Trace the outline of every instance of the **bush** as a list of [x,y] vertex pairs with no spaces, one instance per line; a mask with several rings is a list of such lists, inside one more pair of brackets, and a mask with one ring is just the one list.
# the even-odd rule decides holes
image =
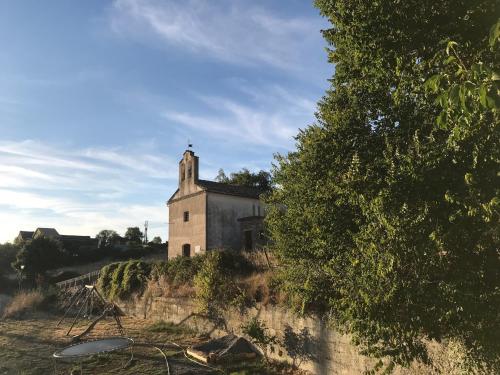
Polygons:
[[120,298],[124,298],[130,296],[134,292],[142,292],[147,284],[147,280],[150,274],[151,266],[147,263],[139,261],[130,261],[127,262],[123,272],[123,278],[121,284],[121,289],[118,296]]
[[23,291],[14,296],[14,297],[8,304],[5,309],[3,314],[3,318],[21,318],[30,312],[34,312],[43,305],[45,298],[44,294],[40,291]]
[[98,288],[106,298],[111,299],[118,298],[122,299],[128,297],[133,293],[142,293],[147,283],[151,268],[147,263],[135,260],[131,260],[127,262],[114,263],[104,267],[101,271],[97,284]]
[[206,255],[205,260],[201,268],[194,278],[194,284],[196,292],[196,298],[198,306],[200,312],[209,313],[226,304],[228,287],[230,283],[227,275],[222,272],[222,257],[220,252],[213,252]]
[[99,278],[97,282],[97,287],[101,292],[103,295],[107,297],[109,295],[111,287],[111,281],[114,270],[118,267],[119,263],[112,263],[102,268],[100,272]]
[[193,281],[195,276],[200,270],[205,259],[205,255],[198,255],[193,257],[179,257],[175,258],[167,263],[167,271],[166,275],[168,280],[175,285],[186,284],[191,284]]
[[257,319],[257,317],[254,317],[241,327],[243,333],[249,337],[254,344],[261,348],[264,354],[266,361],[268,361],[268,351],[274,352],[275,347],[278,343],[277,337],[268,333],[268,330],[265,324]]

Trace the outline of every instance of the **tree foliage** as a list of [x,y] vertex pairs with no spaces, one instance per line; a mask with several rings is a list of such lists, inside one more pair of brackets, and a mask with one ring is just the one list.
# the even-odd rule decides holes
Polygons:
[[13,244],[6,242],[8,243],[0,244],[0,273],[7,273],[7,272],[11,267],[12,262],[16,259],[16,255],[19,250],[19,247]]
[[155,244],[162,244],[162,240],[161,237],[157,236],[155,236],[151,242]]
[[112,247],[119,241],[120,237],[115,230],[101,230],[96,236],[96,238],[99,242],[99,247],[102,248],[110,248]]
[[64,251],[60,242],[54,239],[42,236],[34,239],[24,244],[17,254],[12,266],[21,276],[27,279],[30,283],[34,282],[36,277],[40,275],[44,275],[47,270],[56,268],[63,264],[67,255]]
[[331,87],[318,105],[317,123],[298,133],[296,151],[278,156],[273,175],[277,187],[270,200],[271,207],[267,221],[282,268],[283,284],[294,307],[301,312],[316,311],[328,315],[350,334],[364,352],[378,357],[389,356],[398,364],[407,365],[414,359],[428,360],[423,339],[456,339],[463,343],[474,357],[490,366],[498,365],[499,342],[498,337],[500,297],[499,224],[499,167],[498,60],[498,3],[492,0],[458,1],[384,1],[317,0],[316,5],[333,26],[322,33],[330,46],[329,61],[336,65]]
[[127,228],[124,238],[129,242],[138,243],[142,242],[143,234],[139,228],[140,227],[129,227],[130,228]]
[[241,171],[237,172],[231,173],[229,178],[225,173],[223,169],[219,169],[218,175],[215,180],[218,182],[222,183],[260,188],[264,192],[268,192],[272,190],[271,176],[269,172],[262,170],[256,173],[250,172],[247,168],[243,168]]

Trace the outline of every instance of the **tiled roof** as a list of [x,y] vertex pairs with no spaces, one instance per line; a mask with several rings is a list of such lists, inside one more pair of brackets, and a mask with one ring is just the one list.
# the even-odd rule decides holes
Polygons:
[[25,240],[32,239],[34,232],[32,231],[20,231],[19,234],[23,240]]
[[217,193],[251,198],[258,199],[262,192],[261,188],[227,184],[212,181],[204,180],[199,180],[195,183],[205,190],[209,192]]

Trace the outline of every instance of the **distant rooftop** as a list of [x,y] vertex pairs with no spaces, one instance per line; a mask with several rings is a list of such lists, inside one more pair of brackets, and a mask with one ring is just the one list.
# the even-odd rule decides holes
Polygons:
[[34,233],[36,236],[37,232],[46,237],[56,237],[56,238],[60,236],[56,229],[54,228],[37,228]]

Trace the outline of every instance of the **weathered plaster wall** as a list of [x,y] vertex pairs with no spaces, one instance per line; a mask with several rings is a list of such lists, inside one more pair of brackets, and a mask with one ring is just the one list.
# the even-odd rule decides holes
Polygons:
[[[206,250],[206,192],[201,192],[186,199],[177,200],[169,204],[169,236],[168,257],[171,258],[182,255],[182,246],[185,244],[191,244],[191,256],[194,256],[198,245],[201,252]],[[184,222],[184,212],[189,211],[189,221]]]
[[228,247],[238,250],[242,248],[242,243],[239,218],[256,215],[261,204],[258,199],[247,198],[221,194],[212,193],[208,193],[207,204],[207,249],[221,248]]

